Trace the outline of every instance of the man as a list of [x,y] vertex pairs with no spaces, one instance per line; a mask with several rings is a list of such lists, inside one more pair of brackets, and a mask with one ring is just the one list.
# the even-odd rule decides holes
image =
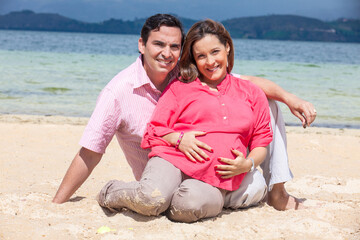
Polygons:
[[[68,200],[72,195],[84,182],[101,159],[107,146],[115,134],[136,179],[139,180],[148,159],[149,150],[141,149],[140,144],[143,133],[161,94],[170,81],[176,77],[178,72],[177,64],[181,51],[184,36],[181,23],[175,17],[165,14],[157,14],[147,19],[142,30],[138,45],[141,55],[134,63],[114,77],[102,91],[99,97],[94,111],[80,141],[81,148],[74,158],[53,200],[56,203],[62,203]],[[282,125],[279,131],[280,137],[276,149],[280,149],[281,157],[268,161],[275,162],[287,171],[285,179],[274,183],[268,195],[268,204],[279,210],[285,210],[299,204],[298,200],[287,193],[284,187],[284,182],[290,180],[292,176],[287,164],[285,131],[280,112],[275,112],[275,124]],[[293,114],[301,120],[304,126],[309,125],[314,121],[316,113],[311,103],[306,102],[287,92],[280,87],[268,80],[249,76],[240,76],[244,79],[252,81],[263,89],[268,98],[281,101],[288,105]],[[272,112],[278,111],[275,103]],[[273,171],[270,163],[268,172]]]

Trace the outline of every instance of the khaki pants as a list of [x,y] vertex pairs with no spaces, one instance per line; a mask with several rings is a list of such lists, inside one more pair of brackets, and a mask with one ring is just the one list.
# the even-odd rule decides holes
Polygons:
[[154,157],[149,160],[142,176],[141,180],[127,183],[121,181],[113,180],[107,183],[100,192],[98,200],[100,205],[114,211],[118,211],[125,207],[138,213],[149,216],[156,216],[167,210],[166,214],[170,220],[185,222],[193,222],[203,218],[214,217],[221,212],[223,207],[233,209],[250,207],[259,203],[264,197],[266,193],[266,184],[264,179],[260,172],[256,170],[246,175],[239,189],[235,191],[228,191],[214,187],[208,184],[198,180],[185,177],[180,170],[170,163],[163,159],[158,157]]

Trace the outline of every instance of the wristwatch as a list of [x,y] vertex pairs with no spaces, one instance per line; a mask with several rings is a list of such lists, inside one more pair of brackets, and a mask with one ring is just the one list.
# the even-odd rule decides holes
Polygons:
[[250,159],[252,162],[252,166],[249,172],[253,172],[255,168],[254,159],[250,157],[251,158],[247,158]]

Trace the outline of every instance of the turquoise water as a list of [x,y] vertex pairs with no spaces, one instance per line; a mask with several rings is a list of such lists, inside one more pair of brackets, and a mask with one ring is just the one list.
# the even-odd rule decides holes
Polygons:
[[[78,116],[90,116],[100,91],[113,76],[133,62],[138,55],[137,50],[137,35],[118,35],[96,34],[39,32],[21,31],[0,31],[0,114],[28,114]],[[237,73],[265,77],[275,82],[287,90],[313,103],[316,107],[318,114],[316,125],[320,126],[360,128],[360,44],[336,43],[247,40],[235,39],[234,43],[236,51],[236,59],[233,71]],[[281,104],[287,124],[295,124],[299,125],[299,121],[287,110],[286,106]]]

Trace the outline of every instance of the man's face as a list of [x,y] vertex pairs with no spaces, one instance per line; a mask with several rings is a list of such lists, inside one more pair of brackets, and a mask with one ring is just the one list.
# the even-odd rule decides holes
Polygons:
[[150,32],[146,45],[140,37],[138,46],[139,50],[143,55],[143,61],[144,69],[151,80],[156,86],[156,83],[160,84],[166,77],[169,72],[174,69],[180,56],[181,48],[181,32],[179,28],[173,27],[161,26],[158,31],[154,30]]

